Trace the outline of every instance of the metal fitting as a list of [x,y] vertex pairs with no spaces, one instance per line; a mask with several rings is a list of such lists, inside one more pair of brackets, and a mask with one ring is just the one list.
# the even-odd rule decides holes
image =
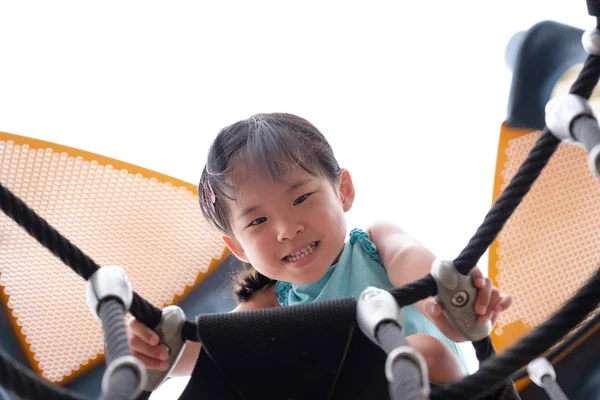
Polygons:
[[106,266],[100,268],[88,279],[86,287],[87,304],[94,315],[99,319],[98,309],[101,302],[109,298],[113,298],[118,300],[123,304],[125,312],[129,311],[133,298],[133,293],[132,288],[123,269],[117,266]]
[[162,347],[166,349],[168,353],[168,361],[169,365],[168,369],[163,371],[159,370],[146,370],[146,381],[144,390],[149,391],[153,391],[161,385],[167,377],[177,362],[183,351],[185,344],[182,338],[182,331],[186,318],[184,311],[179,306],[171,305],[163,309],[161,321],[154,330],[159,336]]
[[556,380],[556,374],[554,369],[550,362],[545,358],[541,357],[534,360],[529,363],[527,367],[527,372],[531,380],[539,387],[543,387],[542,379],[546,376],[551,376],[552,380]]
[[466,276],[460,273],[455,267],[452,261],[435,259],[432,266],[431,274],[436,281],[438,290],[437,299],[442,305],[444,315],[461,334],[470,341],[478,341],[483,339],[490,334],[492,327],[491,320],[484,324],[480,324],[477,320],[477,315],[474,309],[477,297],[478,290],[474,285],[470,276]]
[[424,399],[428,399],[430,392],[430,384],[428,376],[428,371],[426,362],[423,356],[413,348],[409,346],[399,346],[391,351],[388,355],[385,364],[385,376],[390,384],[394,379],[393,372],[393,363],[399,358],[406,358],[415,363],[419,370],[421,379],[421,392]]
[[146,368],[138,359],[130,355],[122,356],[115,359],[109,364],[108,364],[103,376],[101,385],[102,393],[107,394],[109,389],[111,377],[118,368],[123,367],[129,367],[133,369],[138,376],[138,385],[137,385],[134,393],[131,398],[137,398],[146,384]]
[[575,119],[582,116],[587,116],[596,119],[591,107],[586,99],[574,94],[569,94],[564,96],[558,97],[553,99],[548,102],[545,108],[545,119],[546,125],[553,135],[558,139],[562,141],[572,142],[577,141],[572,133],[572,125]]
[[402,321],[401,310],[397,302],[394,298],[391,293],[385,290],[370,286],[362,291],[357,304],[357,322],[360,329],[370,340],[379,345],[380,344],[376,337],[377,328],[382,322],[387,321],[395,322],[402,329]]
[[598,144],[591,149],[589,153],[588,160],[588,165],[597,178],[600,178],[600,144]]
[[585,31],[582,36],[582,44],[585,51],[590,55],[600,55],[600,31],[597,29],[591,29]]

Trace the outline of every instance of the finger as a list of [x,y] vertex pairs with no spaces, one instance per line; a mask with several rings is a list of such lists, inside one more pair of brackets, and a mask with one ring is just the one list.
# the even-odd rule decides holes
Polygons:
[[485,324],[489,319],[492,323],[492,325],[495,324],[498,318],[503,311],[509,308],[512,303],[512,297],[505,295],[500,295],[499,291],[495,290],[492,293],[492,299],[485,315],[481,316],[478,316],[478,322]]
[[153,331],[144,324],[138,320],[134,319],[129,321],[128,329],[133,335],[138,337],[144,341],[151,345],[157,345],[159,342],[159,336]]
[[491,314],[495,312],[502,311],[498,309],[501,298],[500,292],[495,288],[492,288],[491,293],[489,304],[485,315],[489,318],[491,318]]
[[477,288],[481,289],[485,287],[485,279],[480,269],[476,266],[471,270],[470,275],[474,284]]
[[500,301],[498,303],[495,307],[496,312],[501,312],[506,310],[507,309],[512,305],[513,301],[512,297],[508,295],[501,295]]
[[148,357],[159,360],[166,360],[168,357],[168,353],[164,347],[160,346],[152,346],[138,337],[134,336],[129,340],[129,344],[132,351],[143,354]]
[[489,315],[485,314],[486,315],[481,315],[477,316],[477,321],[482,325],[484,325],[491,319]]
[[476,302],[475,308],[475,312],[480,315],[485,315],[487,311],[491,296],[492,287],[490,278],[485,278],[485,286],[479,290]]
[[163,361],[153,358],[147,356],[141,353],[133,351],[132,355],[142,362],[146,367],[146,368],[151,369],[164,371],[164,370],[168,369],[169,365],[167,361]]
[[434,299],[428,301],[427,306],[427,310],[430,316],[436,317],[440,317],[442,314],[442,305],[439,303]]
[[497,312],[493,312],[490,318],[493,327],[493,325],[495,325],[499,316],[499,313]]
[[135,319],[132,314],[128,313],[126,313],[125,317],[125,321],[127,325],[129,324],[131,320]]

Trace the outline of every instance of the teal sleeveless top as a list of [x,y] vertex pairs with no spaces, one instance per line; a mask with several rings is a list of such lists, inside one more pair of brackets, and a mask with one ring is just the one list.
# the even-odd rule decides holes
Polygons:
[[[309,284],[293,284],[288,282],[278,281],[275,287],[279,303],[283,306],[303,304],[351,296],[358,298],[360,294],[366,287],[371,286],[389,290],[394,288],[389,280],[375,244],[369,240],[369,236],[364,230],[355,229],[350,232],[349,238],[336,265],[331,266],[319,281]],[[403,328],[405,337],[415,334],[426,334],[437,338],[450,348],[457,356],[465,373],[467,370],[466,363],[457,343],[450,340],[428,319],[413,305],[402,307]]]

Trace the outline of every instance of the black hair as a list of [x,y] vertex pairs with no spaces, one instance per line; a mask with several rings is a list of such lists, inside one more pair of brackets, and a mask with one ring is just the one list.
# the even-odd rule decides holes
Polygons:
[[229,211],[225,199],[235,199],[235,174],[239,167],[246,165],[261,168],[274,180],[278,181],[292,167],[297,165],[313,175],[320,175],[334,183],[340,176],[340,168],[329,144],[321,132],[307,120],[291,114],[281,113],[258,114],[230,125],[221,130],[210,147],[206,165],[202,172],[198,189],[201,210],[206,219],[212,223],[225,234],[232,234]]
[[276,281],[265,276],[260,273],[250,265],[246,265],[233,276],[233,290],[235,298],[239,304],[251,298],[256,292],[261,290],[276,283]]

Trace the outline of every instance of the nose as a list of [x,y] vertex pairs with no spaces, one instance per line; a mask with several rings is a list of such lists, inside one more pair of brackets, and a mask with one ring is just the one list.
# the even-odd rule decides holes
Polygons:
[[304,231],[304,227],[301,223],[295,222],[281,222],[278,232],[278,240],[281,242],[285,240],[293,239],[297,235]]

